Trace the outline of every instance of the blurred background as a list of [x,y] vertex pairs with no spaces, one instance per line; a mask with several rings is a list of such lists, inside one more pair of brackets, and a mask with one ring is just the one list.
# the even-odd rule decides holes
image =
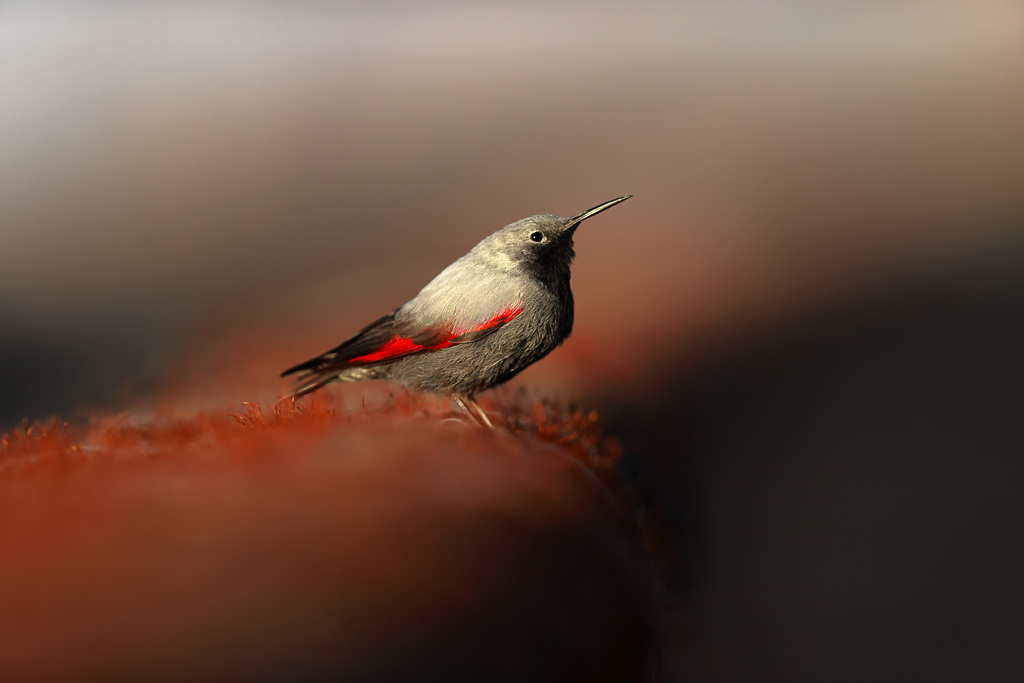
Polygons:
[[576,330],[566,345],[513,383],[601,409],[626,448],[630,472],[674,532],[678,560],[670,576],[677,607],[667,619],[669,680],[1007,680],[1024,678],[1024,548],[1022,400],[1024,327],[1024,7],[1018,2],[835,2],[213,3],[5,3],[0,6],[0,430],[52,413],[82,420],[98,411],[185,410],[275,397],[288,390],[278,371],[328,348],[403,301],[486,234],[528,214],[570,215],[627,192],[635,198],[585,225],[577,235]]

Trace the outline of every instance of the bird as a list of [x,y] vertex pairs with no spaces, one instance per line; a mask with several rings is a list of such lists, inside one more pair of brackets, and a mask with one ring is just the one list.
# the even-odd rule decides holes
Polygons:
[[530,216],[507,225],[488,236],[437,275],[409,301],[366,326],[331,350],[285,370],[280,376],[297,375],[298,386],[287,398],[296,399],[334,381],[391,380],[412,389],[448,395],[481,426],[494,427],[474,396],[508,380],[561,345],[571,333],[574,320],[574,302],[570,284],[575,232],[582,222],[632,197],[625,194],[568,218],[547,214]]

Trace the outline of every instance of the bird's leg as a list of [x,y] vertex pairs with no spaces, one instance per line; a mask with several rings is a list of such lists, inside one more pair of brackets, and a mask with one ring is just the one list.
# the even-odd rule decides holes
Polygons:
[[483,426],[479,418],[469,407],[464,399],[458,396],[453,396],[452,398],[457,404],[471,419],[474,422],[479,426]]
[[[485,426],[490,429],[494,429],[493,425],[483,410],[479,405],[472,397],[468,396],[464,398],[455,395],[454,399],[458,405],[474,419],[481,426]],[[470,406],[476,408],[476,413],[471,410]]]
[[475,407],[478,414],[484,425],[490,429],[495,429],[492,423],[481,406],[477,403],[473,397],[469,397],[469,402],[471,406]]

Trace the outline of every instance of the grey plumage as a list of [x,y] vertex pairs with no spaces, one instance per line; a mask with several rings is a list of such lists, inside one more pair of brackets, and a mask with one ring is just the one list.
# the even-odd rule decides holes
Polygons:
[[576,228],[584,220],[631,197],[627,194],[569,218],[541,215],[524,218],[493,233],[435,277],[413,299],[328,352],[286,370],[281,376],[298,373],[301,383],[293,395],[299,397],[332,381],[393,380],[415,389],[439,392],[472,402],[474,394],[506,381],[553,350],[569,336],[573,327],[574,306],[570,283],[570,268],[574,256],[573,239]]

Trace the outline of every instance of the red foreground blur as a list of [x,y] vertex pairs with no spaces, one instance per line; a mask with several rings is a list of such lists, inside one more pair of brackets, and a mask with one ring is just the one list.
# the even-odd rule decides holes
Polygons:
[[389,405],[351,416],[324,403],[318,395],[307,406],[282,403],[266,414],[254,403],[239,415],[157,418],[144,425],[115,420],[78,433],[58,425],[34,425],[4,435],[0,455],[0,680],[61,680],[642,680],[652,661],[654,619],[650,574],[635,513],[613,479],[618,445],[601,436],[592,414],[561,415],[551,406],[490,407],[500,424],[494,433],[438,414],[438,407],[404,394]]

